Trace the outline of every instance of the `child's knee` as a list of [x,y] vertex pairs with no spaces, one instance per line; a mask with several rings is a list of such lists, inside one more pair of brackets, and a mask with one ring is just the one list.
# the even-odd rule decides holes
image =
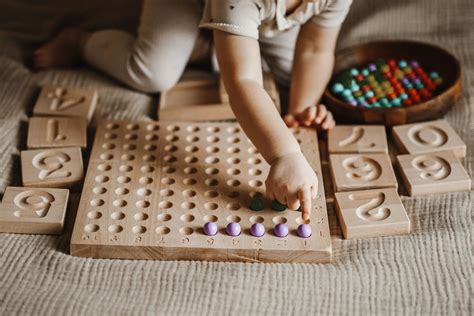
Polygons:
[[148,93],[158,93],[173,87],[178,81],[182,74],[183,69],[177,69],[174,67],[170,67],[170,64],[163,61],[155,60],[153,62],[145,63],[136,63],[132,62],[130,66],[130,77],[132,82],[132,86],[138,90]]

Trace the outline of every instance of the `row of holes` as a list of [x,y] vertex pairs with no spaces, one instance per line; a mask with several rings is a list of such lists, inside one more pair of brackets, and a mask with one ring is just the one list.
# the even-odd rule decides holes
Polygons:
[[[140,129],[140,125],[135,123],[131,123],[126,125],[126,129],[130,131],[135,131]],[[156,124],[147,124],[145,129],[148,131],[156,131],[160,130],[160,126]],[[177,132],[181,130],[181,127],[177,125],[168,125],[166,128],[167,131],[172,132]],[[206,128],[206,132],[215,133],[220,132],[222,128],[215,126],[210,126]],[[201,127],[197,126],[187,126],[186,131],[194,133],[201,131]],[[112,130],[116,130],[120,128],[120,125],[117,123],[108,123],[106,126],[107,129]],[[229,127],[225,130],[229,133],[238,133],[242,131],[239,127],[233,126],[235,127]]]
[[[102,149],[107,150],[112,150],[116,149],[116,143],[107,142],[102,144]],[[199,147],[194,145],[189,145],[185,147],[185,151],[189,153],[195,153],[199,151]],[[128,143],[122,145],[122,149],[128,151],[132,151],[137,149],[137,145]],[[220,148],[216,146],[207,146],[205,149],[206,152],[211,153],[216,153],[220,152]],[[164,145],[164,151],[169,152],[175,152],[178,150],[178,146],[174,145]],[[144,150],[152,152],[158,150],[157,146],[153,144],[147,144],[143,146]],[[231,154],[237,154],[242,150],[238,147],[229,147],[226,151]],[[256,147],[251,147],[246,151],[250,154],[258,154]]]
[[[152,190],[148,188],[140,188],[136,190],[136,194],[143,197],[148,196],[152,194]],[[128,188],[120,187],[115,189],[115,194],[120,196],[127,195],[131,192]],[[101,195],[107,193],[107,188],[98,186],[92,189],[93,194],[97,195]],[[209,191],[205,191],[204,195],[209,198],[214,198],[218,196],[219,192],[211,190],[207,190]],[[170,208],[173,206],[171,202],[163,201],[158,205],[162,208]],[[240,193],[236,191],[232,191],[226,195],[230,198],[236,198],[240,196]],[[251,198],[262,197],[262,193],[254,191],[249,194]],[[186,184],[195,184],[196,180],[188,178],[182,181]],[[165,178],[164,180],[170,181],[171,179]]]
[[[126,214],[121,211],[116,211],[110,214],[110,218],[114,220],[123,220],[126,218]],[[162,213],[157,215],[156,220],[163,222],[168,222],[173,218],[171,214],[167,213]],[[99,211],[94,210],[87,213],[87,217],[90,219],[95,220],[102,218],[103,214]],[[139,212],[134,214],[133,219],[137,221],[145,221],[149,218],[148,214],[143,212]],[[284,224],[288,222],[287,218],[283,216],[274,216],[271,221],[275,224]],[[265,221],[264,217],[256,215],[249,218],[249,224],[260,223],[264,223]],[[179,217],[181,221],[186,222],[191,222],[195,221],[196,217],[192,214],[184,214]],[[218,222],[218,216],[214,215],[205,215],[202,219],[203,223],[210,222]],[[226,218],[226,221],[229,223],[233,222],[240,223],[243,219],[237,215],[231,215]],[[310,221],[308,220],[304,221],[300,216],[294,220],[298,224],[306,223],[307,225]]]

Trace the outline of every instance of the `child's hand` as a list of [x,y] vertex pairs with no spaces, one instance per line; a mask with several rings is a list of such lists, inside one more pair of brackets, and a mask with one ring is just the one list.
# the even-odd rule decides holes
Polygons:
[[266,180],[266,186],[267,196],[271,199],[275,199],[281,203],[287,205],[290,209],[297,210],[301,204],[302,208],[302,216],[303,220],[308,220],[311,212],[311,202],[312,198],[316,198],[318,189],[318,179],[315,173],[301,152],[294,152],[278,158],[272,162],[269,174]]
[[284,118],[285,123],[289,127],[307,126],[318,127],[318,126],[325,130],[331,129],[335,126],[335,122],[332,113],[323,105],[321,104],[317,106],[311,106],[302,112],[297,114],[291,113],[287,114]]

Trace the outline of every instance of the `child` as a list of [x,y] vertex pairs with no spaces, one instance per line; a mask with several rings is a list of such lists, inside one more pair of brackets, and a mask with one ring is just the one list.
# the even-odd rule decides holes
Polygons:
[[[318,102],[331,75],[334,62],[334,51],[340,27],[349,9],[352,0],[207,0],[201,21],[202,8],[198,0],[144,0],[140,25],[136,39],[127,33],[115,30],[100,31],[91,34],[75,29],[65,30],[35,53],[35,63],[39,68],[74,64],[80,58],[134,88],[146,92],[157,92],[169,88],[178,81],[187,63],[199,60],[208,53],[209,46],[198,31],[198,25],[212,30],[215,48],[221,74],[228,93],[231,106],[242,128],[271,167],[266,182],[267,195],[295,210],[301,205],[303,219],[308,219],[311,211],[311,199],[316,197],[318,182],[316,175],[301,152],[298,144],[286,126],[318,126],[328,130],[335,125],[332,115]],[[282,120],[262,86],[261,55],[279,82],[290,84],[289,113]]]

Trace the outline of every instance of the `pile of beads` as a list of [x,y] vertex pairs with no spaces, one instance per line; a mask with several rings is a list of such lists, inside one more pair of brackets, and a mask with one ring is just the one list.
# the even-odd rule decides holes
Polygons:
[[432,98],[435,92],[444,81],[437,72],[432,71],[428,75],[416,60],[409,62],[402,60],[389,59],[387,63],[384,59],[378,59],[374,62],[360,69],[354,68],[345,71],[333,78],[331,87],[331,91],[342,100],[354,106],[358,106],[366,108],[386,108],[406,106],[417,104]]

